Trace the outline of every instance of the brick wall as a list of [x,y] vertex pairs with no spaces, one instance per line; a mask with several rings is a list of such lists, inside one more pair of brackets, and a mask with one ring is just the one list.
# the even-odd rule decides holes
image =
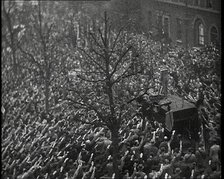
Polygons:
[[[181,31],[182,29],[182,37],[181,41],[185,47],[187,42],[191,46],[196,46],[196,42],[195,23],[197,19],[201,19],[204,25],[204,40],[206,44],[210,42],[210,30],[212,26],[216,27],[218,31],[218,36],[221,37],[221,14],[217,7],[220,1],[216,0],[213,4],[214,8],[212,9],[206,9],[203,7],[195,7],[192,5],[186,6],[183,2],[182,4],[174,3],[164,2],[160,0],[141,0],[142,23],[142,25],[145,31],[148,31],[150,27],[155,27],[157,20],[157,14],[160,13],[163,15],[168,16],[170,20],[170,36],[174,45],[177,43],[177,18],[182,20]],[[148,18],[149,10],[151,13],[151,22],[149,22]],[[219,42],[221,42],[221,38],[218,38]],[[204,3],[200,5],[205,6]],[[186,20],[186,16],[187,18],[189,20]],[[153,28],[150,29],[153,31]]]

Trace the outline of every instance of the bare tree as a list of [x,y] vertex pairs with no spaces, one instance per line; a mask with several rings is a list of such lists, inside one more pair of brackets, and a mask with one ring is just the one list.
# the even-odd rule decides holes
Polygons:
[[[50,100],[51,97],[52,83],[60,74],[62,69],[61,66],[64,66],[67,57],[66,52],[61,46],[61,42],[64,36],[60,36],[60,31],[56,28],[54,19],[50,21],[47,19],[50,16],[48,12],[51,7],[53,3],[49,2],[44,2],[38,1],[38,4],[34,6],[30,6],[30,8],[33,8],[34,12],[30,15],[33,20],[28,22],[26,32],[26,38],[18,47],[23,57],[27,60],[25,66],[30,69],[33,76],[36,80],[37,85],[43,85],[44,92],[45,96],[45,111],[47,114],[50,112],[51,104]],[[44,3],[44,5],[41,4]]]
[[[104,15],[102,27],[99,27],[96,33],[90,33],[90,37],[87,39],[88,43],[88,46],[78,48],[79,53],[75,56],[79,61],[79,69],[74,70],[75,72],[74,80],[70,80],[70,87],[66,99],[74,108],[79,110],[79,116],[76,112],[76,119],[85,123],[92,124],[96,126],[107,126],[111,132],[111,136],[113,152],[113,167],[116,178],[119,178],[119,171],[118,167],[119,155],[119,130],[122,123],[127,119],[128,107],[131,102],[137,97],[138,92],[142,91],[146,92],[149,86],[150,78],[144,72],[142,62],[141,53],[148,44],[137,46],[142,42],[137,43],[133,41],[133,36],[129,36],[122,27],[118,32],[111,31],[112,27],[105,11]],[[91,117],[90,117],[86,114],[91,114]],[[144,78],[144,82],[140,81]],[[141,85],[142,82],[146,85]]]
[[12,57],[10,58],[12,59],[11,63],[14,75],[14,78],[16,78],[18,74],[18,64],[17,53],[18,33],[20,32],[21,28],[18,24],[16,27],[15,16],[16,16],[15,12],[16,2],[10,1],[3,1],[2,4],[2,13],[3,29],[2,34],[3,40],[5,43],[5,45],[9,47],[11,52]]

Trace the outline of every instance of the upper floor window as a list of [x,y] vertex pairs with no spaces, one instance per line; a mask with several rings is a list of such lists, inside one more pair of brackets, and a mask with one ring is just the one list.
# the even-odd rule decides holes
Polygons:
[[158,30],[162,30],[162,15],[157,15],[157,26]]
[[203,24],[201,19],[197,19],[195,22],[194,29],[195,39],[195,43],[196,47],[198,45],[200,46],[205,44],[205,28],[204,24]]
[[186,1],[187,0],[179,0],[180,3],[184,3],[185,5]]
[[212,0],[206,0],[206,7],[208,8],[212,8]]
[[204,45],[205,44],[204,39],[204,26],[201,22],[198,27],[198,44],[200,45]]
[[150,31],[152,28],[152,12],[150,11],[148,11],[148,25]]
[[216,27],[213,26],[210,30],[210,41],[213,43],[217,43],[218,41],[218,29],[217,31]]
[[176,28],[177,32],[176,30],[177,34],[177,40],[181,40],[182,38],[182,20],[179,18],[177,18],[177,30]]
[[199,6],[200,4],[200,0],[194,0],[194,4],[195,6]]
[[168,16],[163,16],[163,28],[165,35],[167,35],[169,38],[170,34],[170,21]]

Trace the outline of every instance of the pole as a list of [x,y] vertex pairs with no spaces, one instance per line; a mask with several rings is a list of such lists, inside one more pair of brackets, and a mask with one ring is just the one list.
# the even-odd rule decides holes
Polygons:
[[186,40],[185,43],[185,47],[187,51],[188,49],[188,0],[185,0],[185,31],[186,29],[185,36]]

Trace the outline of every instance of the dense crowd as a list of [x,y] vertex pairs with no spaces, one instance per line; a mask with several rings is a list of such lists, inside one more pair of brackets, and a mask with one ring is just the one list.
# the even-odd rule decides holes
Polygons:
[[[169,88],[170,93],[175,93],[184,96],[189,100],[200,103],[199,115],[202,119],[204,126],[209,132],[208,149],[205,148],[205,142],[201,131],[199,146],[195,148],[190,147],[188,141],[183,140],[182,136],[172,131],[171,137],[166,135],[164,127],[161,123],[155,122],[152,126],[149,120],[143,127],[143,119],[137,116],[123,124],[119,132],[119,167],[120,175],[123,179],[136,178],[187,178],[221,178],[220,147],[219,134],[220,126],[220,110],[221,106],[220,99],[221,95],[220,86],[220,77],[214,69],[215,59],[206,56],[206,51],[195,56],[190,53],[185,54],[180,51],[167,54],[163,59],[155,61],[154,68],[158,69],[162,66],[168,68],[170,73]],[[33,116],[29,111],[26,114],[17,116],[17,120],[5,121],[2,126],[2,171],[1,175],[3,178],[24,179],[33,178],[42,179],[53,178],[51,179],[74,178],[72,179],[114,178],[115,175],[112,169],[112,146],[111,135],[109,129],[105,127],[94,127],[87,124],[75,123],[68,119],[62,114],[55,116],[48,120],[49,116],[45,116],[37,114]]]
[[[198,107],[201,119],[205,124],[205,126],[211,130],[213,134],[220,136],[220,126],[221,104],[221,79],[220,75],[221,71],[220,66],[220,57],[217,52],[215,48],[211,46],[208,46],[203,49],[199,49],[195,48],[187,52],[181,49],[177,49],[168,53],[164,58],[160,58],[158,53],[157,59],[155,63],[155,69],[163,68],[168,69],[170,75],[168,85],[169,93],[173,94],[177,94],[178,96],[182,96],[189,101],[194,103]],[[157,78],[158,89],[159,91],[160,82]]]
[[[20,123],[18,127],[11,129],[12,127],[8,125],[3,128],[2,155],[2,162],[3,166],[2,175],[5,178],[88,178],[113,177],[112,168],[112,156],[110,134],[107,128],[92,128],[88,125],[81,125],[73,127],[65,120],[53,121],[49,123],[45,120],[41,122],[30,120],[26,125]],[[158,177],[167,178],[186,178],[202,176],[213,178],[217,178],[221,173],[220,166],[219,145],[216,143],[211,144],[210,153],[206,153],[203,143],[201,143],[197,149],[190,148],[185,154],[183,151],[183,142],[180,135],[176,136],[174,141],[172,136],[168,141],[168,137],[164,135],[164,129],[161,124],[156,123],[154,129],[148,122],[144,130],[142,130],[142,119],[136,117],[131,121],[124,125],[120,131],[120,159],[119,168],[124,179],[130,177],[136,178],[154,178]]]

